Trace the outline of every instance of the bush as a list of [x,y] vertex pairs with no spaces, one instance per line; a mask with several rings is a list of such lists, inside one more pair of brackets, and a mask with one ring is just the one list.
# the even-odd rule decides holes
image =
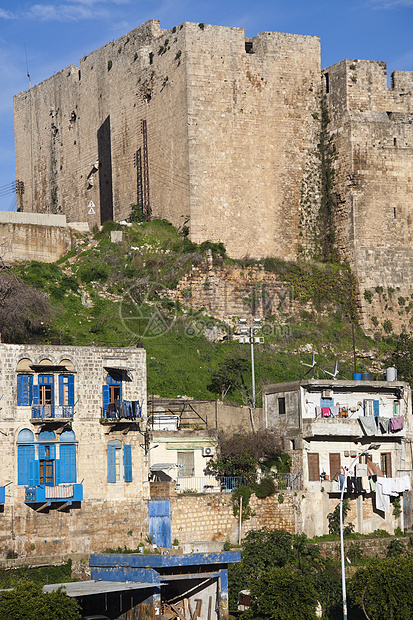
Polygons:
[[103,282],[107,280],[110,274],[110,268],[106,265],[93,264],[95,265],[82,265],[78,271],[78,275],[81,281],[85,283],[89,283],[93,281],[98,281]]
[[275,494],[275,490],[276,492],[274,478],[269,476],[265,476],[258,484],[254,485],[254,491],[256,496],[261,499],[265,498],[274,494]]

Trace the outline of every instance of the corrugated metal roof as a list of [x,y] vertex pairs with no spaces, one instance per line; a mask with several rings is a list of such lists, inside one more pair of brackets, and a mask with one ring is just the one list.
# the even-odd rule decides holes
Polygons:
[[128,590],[137,590],[157,587],[161,584],[156,584],[147,582],[143,583],[127,582],[95,581],[90,581],[74,582],[66,583],[50,584],[43,586],[43,592],[54,592],[61,586],[69,597],[74,597],[87,596],[112,592],[118,592]]

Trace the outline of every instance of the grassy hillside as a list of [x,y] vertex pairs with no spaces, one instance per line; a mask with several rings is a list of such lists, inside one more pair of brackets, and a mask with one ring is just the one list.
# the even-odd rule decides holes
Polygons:
[[[148,392],[171,397],[186,395],[199,399],[211,399],[216,395],[208,387],[214,372],[228,359],[250,359],[249,347],[230,338],[221,342],[210,342],[205,336],[202,327],[223,326],[219,321],[171,300],[168,293],[194,265],[205,260],[205,249],[211,249],[216,262],[230,262],[222,245],[207,242],[198,247],[165,221],[155,220],[149,223],[137,223],[123,229],[122,243],[110,243],[110,230],[122,229],[117,223],[109,222],[95,235],[78,235],[74,250],[54,264],[28,262],[13,266],[9,272],[48,297],[52,308],[42,327],[33,337],[34,341],[49,343],[52,337],[60,337],[63,345],[135,346],[141,338],[147,352]],[[299,362],[311,362],[311,350],[316,352],[320,368],[332,371],[336,359],[342,374],[350,379],[353,368],[351,322],[355,316],[354,286],[351,273],[345,266],[305,263],[290,263],[268,258],[263,264],[264,269],[275,272],[287,283],[294,286],[295,295],[303,305],[300,317],[285,314],[281,324],[270,316],[265,319],[264,344],[255,346],[257,392],[264,383],[300,379],[308,369]],[[377,370],[391,345],[367,338],[356,324],[356,344],[358,351],[358,370],[368,369]],[[227,398],[239,402],[246,401],[247,395],[243,386],[229,391]],[[246,387],[250,389],[251,377],[248,370],[242,374]],[[225,327],[231,335],[236,318]]]

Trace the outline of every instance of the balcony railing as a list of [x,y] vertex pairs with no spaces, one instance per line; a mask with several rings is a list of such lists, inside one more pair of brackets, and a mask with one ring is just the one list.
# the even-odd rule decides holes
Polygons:
[[0,504],[4,504],[5,502],[5,487],[3,486],[1,487],[0,488]]
[[40,485],[26,487],[25,492],[25,503],[47,503],[49,504],[59,502],[67,502],[70,504],[74,501],[83,501],[83,485],[80,483],[75,483],[73,484],[61,484],[56,486]]
[[234,491],[242,485],[250,487],[259,482],[260,478],[269,476],[274,479],[275,487],[276,491],[284,491],[291,490],[293,491],[302,490],[302,472],[296,473],[272,473],[263,475],[261,474],[247,474],[243,476],[230,477],[216,476],[190,477],[183,476],[176,479],[176,491],[181,494],[200,493],[230,493]]
[[31,410],[31,416],[33,420],[39,420],[62,419],[72,419],[74,414],[74,405],[59,405],[59,406],[48,404],[46,405],[32,405]]
[[125,421],[133,421],[142,418],[142,407],[139,401],[120,401],[122,402],[110,403],[105,406],[101,407],[101,419],[115,422],[120,420]]

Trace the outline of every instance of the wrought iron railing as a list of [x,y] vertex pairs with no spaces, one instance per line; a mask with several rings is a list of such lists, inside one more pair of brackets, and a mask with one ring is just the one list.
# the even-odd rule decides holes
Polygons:
[[273,477],[276,491],[295,491],[302,490],[302,472],[296,473],[283,473],[255,474],[246,474],[242,476],[227,477],[221,476],[188,477],[184,476],[176,478],[176,491],[181,494],[200,493],[230,493],[234,491],[242,485],[250,487],[257,483],[264,477]]
[[61,405],[57,406],[55,405],[47,404],[45,405],[32,405],[31,410],[31,415],[32,419],[72,419],[74,414],[74,405]]

